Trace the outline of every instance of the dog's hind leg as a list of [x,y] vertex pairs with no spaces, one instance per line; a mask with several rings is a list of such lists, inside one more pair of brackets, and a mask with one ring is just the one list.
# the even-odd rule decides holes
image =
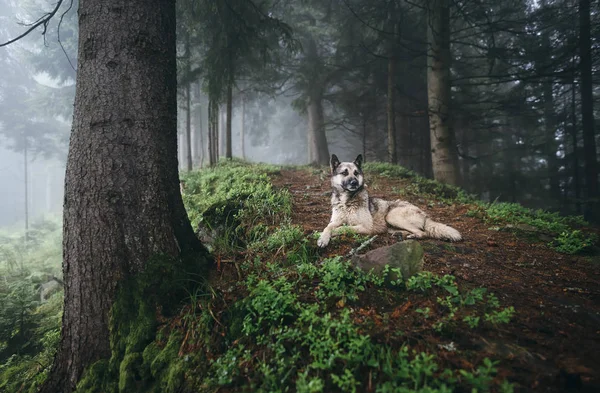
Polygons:
[[405,237],[408,239],[414,238],[418,239],[426,237],[428,236],[424,230],[425,214],[417,208],[409,211],[403,210],[397,209],[391,209],[385,217],[386,222],[395,229],[403,230],[411,233]]

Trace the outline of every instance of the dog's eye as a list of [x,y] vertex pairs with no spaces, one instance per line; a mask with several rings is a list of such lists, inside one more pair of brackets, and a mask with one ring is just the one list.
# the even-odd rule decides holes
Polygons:
[[347,176],[349,172],[347,171],[349,170],[344,170],[342,173],[343,176]]
[[354,175],[357,176],[359,175],[359,172],[358,171],[354,171]]

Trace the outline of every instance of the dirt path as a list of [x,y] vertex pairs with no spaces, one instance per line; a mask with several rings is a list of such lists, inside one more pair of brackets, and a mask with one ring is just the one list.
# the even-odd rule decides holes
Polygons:
[[[460,285],[485,287],[497,295],[503,305],[514,306],[517,312],[511,323],[484,334],[473,331],[460,332],[460,344],[476,352],[502,360],[499,374],[519,383],[522,391],[551,392],[575,391],[600,392],[600,263],[589,258],[559,254],[542,243],[530,243],[509,232],[491,230],[481,219],[466,216],[468,207],[459,205],[446,205],[408,196],[404,198],[422,208],[435,219],[457,228],[463,235],[465,241],[453,244],[428,239],[421,242],[426,251],[425,269],[440,274],[453,274]],[[307,235],[322,230],[329,220],[329,181],[326,174],[318,170],[301,170],[283,170],[272,177],[274,185],[288,189],[294,197],[292,223],[302,227]],[[366,174],[371,196],[393,198],[410,180],[370,176]],[[321,251],[323,257],[346,254],[352,246],[339,243]],[[385,234],[377,239],[370,248],[391,244],[398,240]],[[437,337],[420,337],[420,340],[436,342]],[[460,361],[451,359],[451,354],[446,354],[450,361]]]

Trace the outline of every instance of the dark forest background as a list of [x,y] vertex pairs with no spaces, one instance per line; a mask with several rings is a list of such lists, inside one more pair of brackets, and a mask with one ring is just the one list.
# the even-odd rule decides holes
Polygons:
[[[330,152],[349,160],[361,152],[368,161],[395,162],[423,175],[456,184],[487,201],[508,201],[568,214],[585,214],[589,220],[598,214],[598,172],[597,165],[599,74],[600,3],[588,0],[426,1],[307,0],[301,1],[252,0],[202,1],[182,0],[178,2],[179,161],[182,171],[212,164],[221,157],[237,157],[253,161],[292,164],[327,164]],[[28,189],[27,204],[4,203],[12,214],[6,225],[24,219],[26,206],[35,206],[35,214],[60,207],[63,168],[70,126],[77,60],[77,3],[64,1],[43,38],[35,34],[14,45],[0,48],[0,133],[4,150],[3,166],[4,200],[23,200]],[[55,5],[36,2],[0,0],[0,41],[5,41],[26,29],[17,22],[32,22]],[[451,176],[444,178],[435,166],[443,160]],[[432,134],[442,138],[444,149],[432,148]],[[437,89],[428,89],[428,78],[437,78]]]

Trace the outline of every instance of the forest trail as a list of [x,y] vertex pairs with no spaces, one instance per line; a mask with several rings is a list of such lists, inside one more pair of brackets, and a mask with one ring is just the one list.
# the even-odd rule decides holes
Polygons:
[[[412,346],[437,351],[440,358],[452,364],[465,366],[478,362],[486,356],[500,360],[498,375],[517,382],[526,391],[600,391],[600,278],[600,264],[597,257],[565,255],[554,251],[543,241],[531,241],[510,231],[494,228],[480,218],[468,216],[469,205],[436,202],[408,193],[400,198],[399,191],[410,185],[411,179],[392,178],[365,173],[370,195],[390,199],[405,199],[426,211],[432,218],[457,228],[465,239],[457,244],[428,239],[420,241],[425,250],[425,269],[440,275],[450,274],[455,276],[460,287],[484,287],[496,294],[503,306],[514,306],[516,313],[511,322],[492,329],[457,329],[450,337],[459,350],[438,350],[439,346],[448,339],[434,332],[424,319],[402,318],[388,322],[380,331],[399,329],[405,332]],[[324,229],[330,219],[330,185],[328,175],[323,170],[283,169],[271,176],[274,186],[288,189],[293,196],[292,224],[301,226],[307,236]],[[321,257],[345,255],[356,245],[341,238],[319,252]],[[385,304],[387,299],[377,299],[369,304],[378,304],[369,314],[377,323],[379,311],[396,307],[401,313],[408,308],[417,308],[428,304]],[[398,241],[392,235],[380,235],[368,248],[372,249]]]

